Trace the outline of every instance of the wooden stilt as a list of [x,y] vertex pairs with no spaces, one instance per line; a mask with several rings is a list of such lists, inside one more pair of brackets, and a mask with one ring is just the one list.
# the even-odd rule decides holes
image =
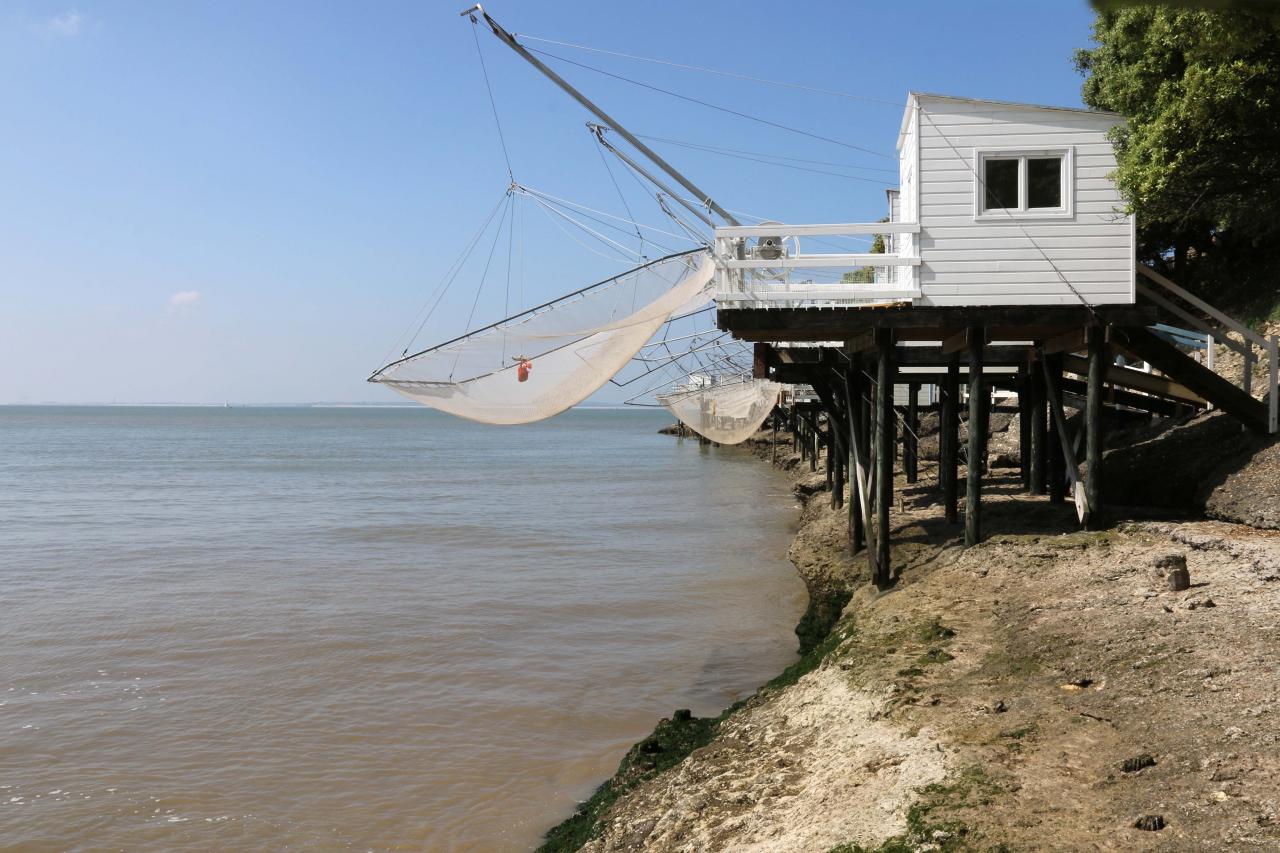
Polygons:
[[1034,495],[1044,495],[1046,491],[1045,474],[1046,449],[1045,445],[1046,411],[1045,382],[1042,369],[1033,362],[1028,375],[1030,396],[1029,459],[1030,463],[1029,482],[1029,492]]
[[820,452],[821,437],[818,425],[817,415],[815,412],[812,416],[811,425],[810,445],[809,452],[810,472],[816,472],[818,459]]
[[903,432],[903,463],[906,482],[913,484],[917,482],[918,474],[918,431],[919,427],[918,398],[920,390],[920,383],[908,383],[908,401],[906,415],[906,421]]
[[865,544],[864,518],[867,507],[865,502],[867,473],[863,440],[864,425],[863,416],[863,378],[861,374],[860,357],[852,355],[845,377],[846,391],[846,413],[848,418],[850,473],[849,532],[851,553],[857,553]]
[[1059,449],[1063,443],[1065,437],[1061,434],[1057,418],[1052,416],[1053,411],[1061,412],[1062,406],[1061,392],[1062,362],[1060,355],[1053,354],[1045,357],[1044,364],[1050,378],[1045,383],[1046,399],[1050,409],[1049,434],[1046,450],[1048,458],[1048,490],[1051,503],[1061,503],[1065,501],[1066,493],[1066,461]]
[[982,475],[985,453],[989,397],[983,381],[983,371],[985,331],[982,327],[974,326],[969,328],[969,411],[968,434],[968,462],[965,519],[965,547],[976,545],[981,539],[980,507]]
[[[837,401],[837,409],[829,416],[828,427],[832,439],[829,451],[831,455],[833,474],[832,508],[838,510],[844,507],[845,466],[848,453],[844,451],[845,445],[844,433],[841,427],[845,419],[843,414],[843,410]],[[837,392],[833,392],[833,396],[839,399],[841,395]]]
[[942,408],[940,415],[940,474],[946,523],[953,524],[958,521],[958,466],[959,354],[954,352],[949,358],[943,391]]
[[875,333],[879,360],[878,366],[876,406],[878,425],[877,431],[876,486],[877,497],[876,510],[876,555],[873,580],[879,588],[886,586],[891,579],[889,520],[893,494],[893,472],[895,453],[895,433],[893,409],[894,349],[892,330],[878,328]]
[[1029,376],[1023,371],[1017,386],[1019,441],[1019,466],[1023,489],[1030,491],[1031,444],[1030,437],[1031,425],[1032,395]]
[[1085,490],[1092,526],[1096,526],[1102,516],[1102,471],[1103,437],[1102,421],[1103,389],[1107,367],[1109,362],[1103,327],[1089,326],[1086,333],[1089,360],[1086,396],[1085,429],[1086,446],[1085,469]]
[[824,463],[825,484],[830,496],[832,505],[834,506],[834,487],[835,467],[831,430],[831,417],[829,413],[827,431],[821,435],[821,443],[826,452]]

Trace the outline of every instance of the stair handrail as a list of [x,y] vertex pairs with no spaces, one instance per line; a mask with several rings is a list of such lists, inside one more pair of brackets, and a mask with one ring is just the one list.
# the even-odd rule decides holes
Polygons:
[[1245,358],[1251,358],[1249,342],[1239,343],[1227,336],[1231,330],[1221,325],[1207,322],[1169,300],[1152,288],[1139,282],[1136,286],[1139,293],[1200,331],[1206,333],[1216,342],[1222,344]]
[[1244,336],[1248,341],[1265,350],[1270,346],[1267,339],[1237,320],[1232,318],[1183,288],[1145,264],[1137,262],[1136,269],[1140,273],[1201,310],[1216,320],[1223,326]]
[[[1272,434],[1280,434],[1280,336],[1273,335],[1268,339],[1222,312],[1143,263],[1135,263],[1137,272],[1199,309],[1222,325],[1224,329],[1236,332],[1244,338],[1244,345],[1240,346],[1224,335],[1215,339],[1244,356],[1242,387],[1249,391],[1251,364],[1254,357],[1251,345],[1256,345],[1264,352],[1268,363],[1267,392],[1266,396],[1268,431]],[[1212,335],[1214,331],[1208,324],[1176,306],[1146,286],[1135,282],[1135,288],[1148,298]],[[1211,354],[1214,337],[1209,342]]]

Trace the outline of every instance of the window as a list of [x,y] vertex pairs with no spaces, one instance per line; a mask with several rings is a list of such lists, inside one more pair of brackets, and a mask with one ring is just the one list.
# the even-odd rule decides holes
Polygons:
[[1068,216],[1072,214],[1071,198],[1072,150],[1052,151],[974,151],[979,174],[975,189],[975,218],[1009,217]]
[[1051,158],[1028,158],[1026,162],[1027,172],[1027,209],[1056,209],[1062,207],[1062,172],[1063,160],[1060,156]]
[[1017,209],[1019,196],[1019,161],[1015,159],[993,159],[984,160],[984,183],[986,195],[983,210]]

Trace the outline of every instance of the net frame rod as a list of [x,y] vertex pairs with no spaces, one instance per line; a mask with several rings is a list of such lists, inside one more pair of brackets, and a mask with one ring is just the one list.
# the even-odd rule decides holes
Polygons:
[[407,356],[402,357],[383,366],[373,373],[366,381],[377,382],[380,375],[392,367],[417,358],[479,334],[491,331],[515,320],[529,316],[569,299],[580,296],[595,288],[618,281],[628,275],[632,275],[655,265],[677,258],[705,252],[705,248],[699,247],[658,258],[601,280],[575,291],[478,329],[472,330],[449,340]]
[[731,225],[740,224],[732,215],[653,150],[529,51],[517,39],[490,16],[479,3],[460,14],[474,19],[474,13],[479,12],[494,34],[504,43],[606,125],[614,129],[630,144],[695,197],[702,200],[705,205]]

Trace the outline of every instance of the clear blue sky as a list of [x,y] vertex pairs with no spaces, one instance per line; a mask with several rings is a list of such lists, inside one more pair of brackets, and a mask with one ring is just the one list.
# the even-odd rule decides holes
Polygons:
[[[10,2],[0,13],[0,364],[0,403],[394,401],[392,393],[366,383],[508,183],[469,23],[458,15],[465,0],[364,4],[281,2]],[[886,105],[780,89],[542,44],[543,49],[663,87],[891,155],[907,90],[1078,106],[1080,80],[1071,67],[1072,49],[1087,45],[1092,14],[1085,2],[818,2],[803,4],[720,2],[494,2],[485,7],[513,32],[829,88],[893,102]],[[482,29],[480,38],[519,182],[619,214],[622,206],[585,128],[586,113]],[[788,221],[859,221],[883,215],[883,186],[666,147],[661,151],[727,206]],[[892,161],[727,116],[570,66],[560,70],[638,133],[876,169]],[[547,227],[528,229],[523,287],[526,304],[574,289],[615,268]],[[480,269],[465,269],[418,340],[423,346],[460,330],[475,298]],[[498,319],[505,296],[492,277],[479,299],[474,321]],[[633,206],[643,202],[634,181],[619,173]]]

